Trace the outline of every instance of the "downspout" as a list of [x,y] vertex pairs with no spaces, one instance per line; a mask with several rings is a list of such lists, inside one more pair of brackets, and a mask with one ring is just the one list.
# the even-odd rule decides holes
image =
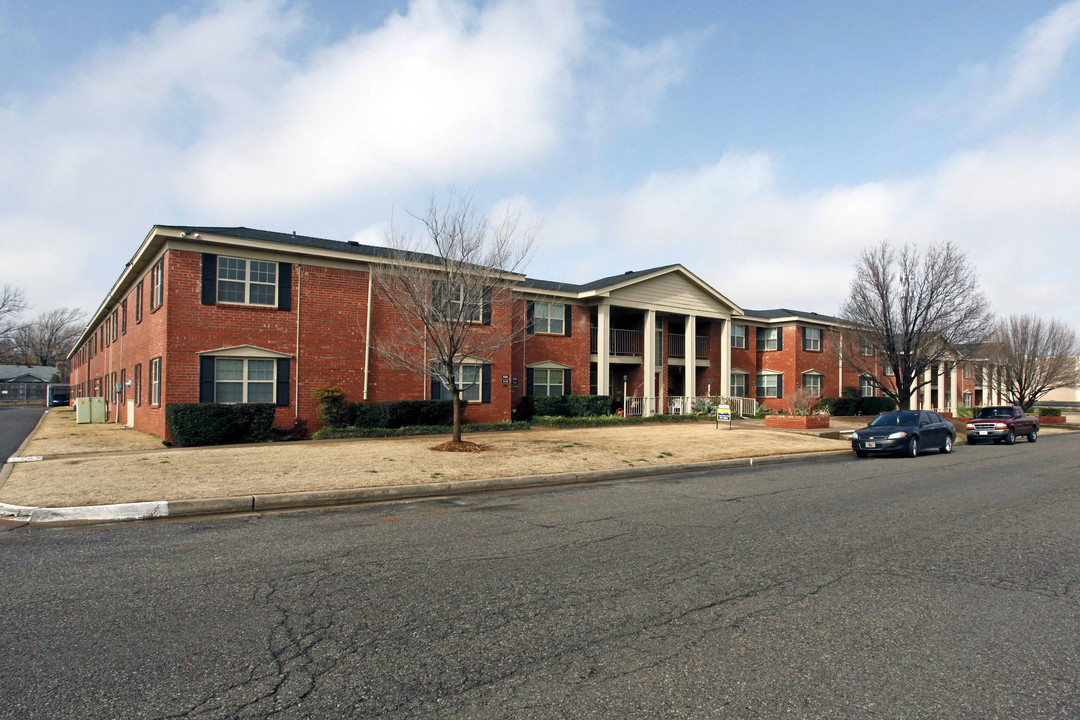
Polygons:
[[296,319],[295,369],[295,386],[294,419],[299,419],[300,371],[300,319],[302,292],[302,264],[297,263],[297,296]]
[[367,298],[364,359],[363,401],[368,401],[369,375],[370,339],[372,309],[371,311],[372,299],[372,269],[369,264],[369,272]]

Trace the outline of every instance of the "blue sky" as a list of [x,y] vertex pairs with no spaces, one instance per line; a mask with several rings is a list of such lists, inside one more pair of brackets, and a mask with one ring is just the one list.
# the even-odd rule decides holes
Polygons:
[[544,223],[529,274],[578,282],[626,270],[679,261],[745,308],[784,307],[835,313],[860,250],[883,239],[922,244],[950,239],[967,251],[994,297],[1007,285],[1010,299],[998,312],[1035,311],[1079,325],[1080,227],[1080,2],[815,3],[689,2],[678,4],[557,0],[542,3],[441,0],[300,3],[268,0],[205,2],[0,2],[0,281],[24,286],[37,311],[67,304],[94,308],[153,223],[240,225],[378,243],[392,211],[422,210],[431,191],[456,183],[494,212],[508,205]]

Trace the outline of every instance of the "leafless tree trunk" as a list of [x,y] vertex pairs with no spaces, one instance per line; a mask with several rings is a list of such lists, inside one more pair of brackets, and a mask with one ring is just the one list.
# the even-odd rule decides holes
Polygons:
[[[373,265],[373,280],[378,293],[378,300],[391,308],[381,323],[393,325],[372,333],[371,346],[390,366],[440,381],[448,390],[453,402],[453,443],[461,443],[462,392],[480,383],[483,364],[488,363],[523,331],[525,326],[512,320],[512,288],[519,282],[538,228],[523,228],[519,214],[509,212],[494,224],[474,208],[471,198],[449,192],[444,203],[433,195],[424,217],[414,216],[420,223],[420,236],[394,223],[386,235],[390,262]],[[492,324],[492,315],[500,319],[496,326]]]
[[1006,392],[1011,403],[1028,409],[1042,396],[1055,389],[1080,385],[1080,343],[1074,330],[1063,323],[1053,320],[1048,322],[1034,315],[1013,315],[1008,318],[1000,320],[994,328],[991,354],[994,362],[1004,370]]
[[19,329],[15,334],[15,345],[19,354],[26,357],[26,361],[42,365],[54,365],[65,357],[83,330],[82,320],[85,314],[81,310],[74,308],[60,308],[42,314]]
[[[897,250],[886,240],[876,247],[865,250],[858,260],[849,295],[841,306],[841,317],[855,328],[845,334],[844,363],[850,369],[872,379],[875,386],[895,400],[900,408],[909,408],[911,399],[925,383],[923,372],[934,365],[953,359],[958,350],[984,341],[992,320],[987,301],[980,289],[976,271],[965,255],[950,243],[931,246],[922,254],[910,243]],[[875,357],[891,365],[895,388],[881,381],[874,372]],[[864,355],[860,349],[865,346],[872,350],[872,355]]]

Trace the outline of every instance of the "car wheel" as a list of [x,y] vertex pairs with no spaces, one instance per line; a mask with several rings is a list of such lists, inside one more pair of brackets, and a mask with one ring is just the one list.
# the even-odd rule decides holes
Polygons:
[[868,456],[868,452],[864,450],[855,450],[855,453],[858,458],[865,458]]
[[1008,445],[1014,445],[1016,440],[1015,430],[1010,430],[1008,434],[1005,439],[1005,443]]
[[1038,433],[1038,429],[1032,429],[1027,437],[1028,442],[1033,443],[1037,441]]
[[940,452],[944,454],[950,454],[953,450],[953,437],[946,435],[945,441],[943,445],[940,449]]
[[916,437],[912,437],[909,441],[905,451],[906,457],[913,458],[917,457],[918,451],[918,441]]

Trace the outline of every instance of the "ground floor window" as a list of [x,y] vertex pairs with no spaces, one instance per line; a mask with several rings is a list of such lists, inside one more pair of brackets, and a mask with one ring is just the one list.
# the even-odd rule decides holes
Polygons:
[[159,357],[152,360],[150,364],[150,405],[160,406],[161,402],[161,387],[162,377],[161,358]]
[[741,372],[732,372],[730,379],[730,395],[734,397],[748,397],[748,374]]
[[757,374],[756,391],[757,398],[778,398],[782,397],[782,374]]
[[561,369],[544,369],[536,368],[531,370],[532,378],[532,382],[530,395],[535,396],[561,396],[565,394],[564,389],[564,371]]
[[218,403],[274,403],[275,374],[276,362],[272,359],[216,358],[214,380],[214,401]]
[[963,396],[963,403],[969,407],[973,405],[973,393],[970,391],[964,391]]
[[866,376],[860,377],[860,395],[863,397],[874,397],[876,393],[876,389],[872,378]]
[[802,375],[802,388],[805,395],[809,397],[823,397],[823,375],[815,372],[809,372]]

